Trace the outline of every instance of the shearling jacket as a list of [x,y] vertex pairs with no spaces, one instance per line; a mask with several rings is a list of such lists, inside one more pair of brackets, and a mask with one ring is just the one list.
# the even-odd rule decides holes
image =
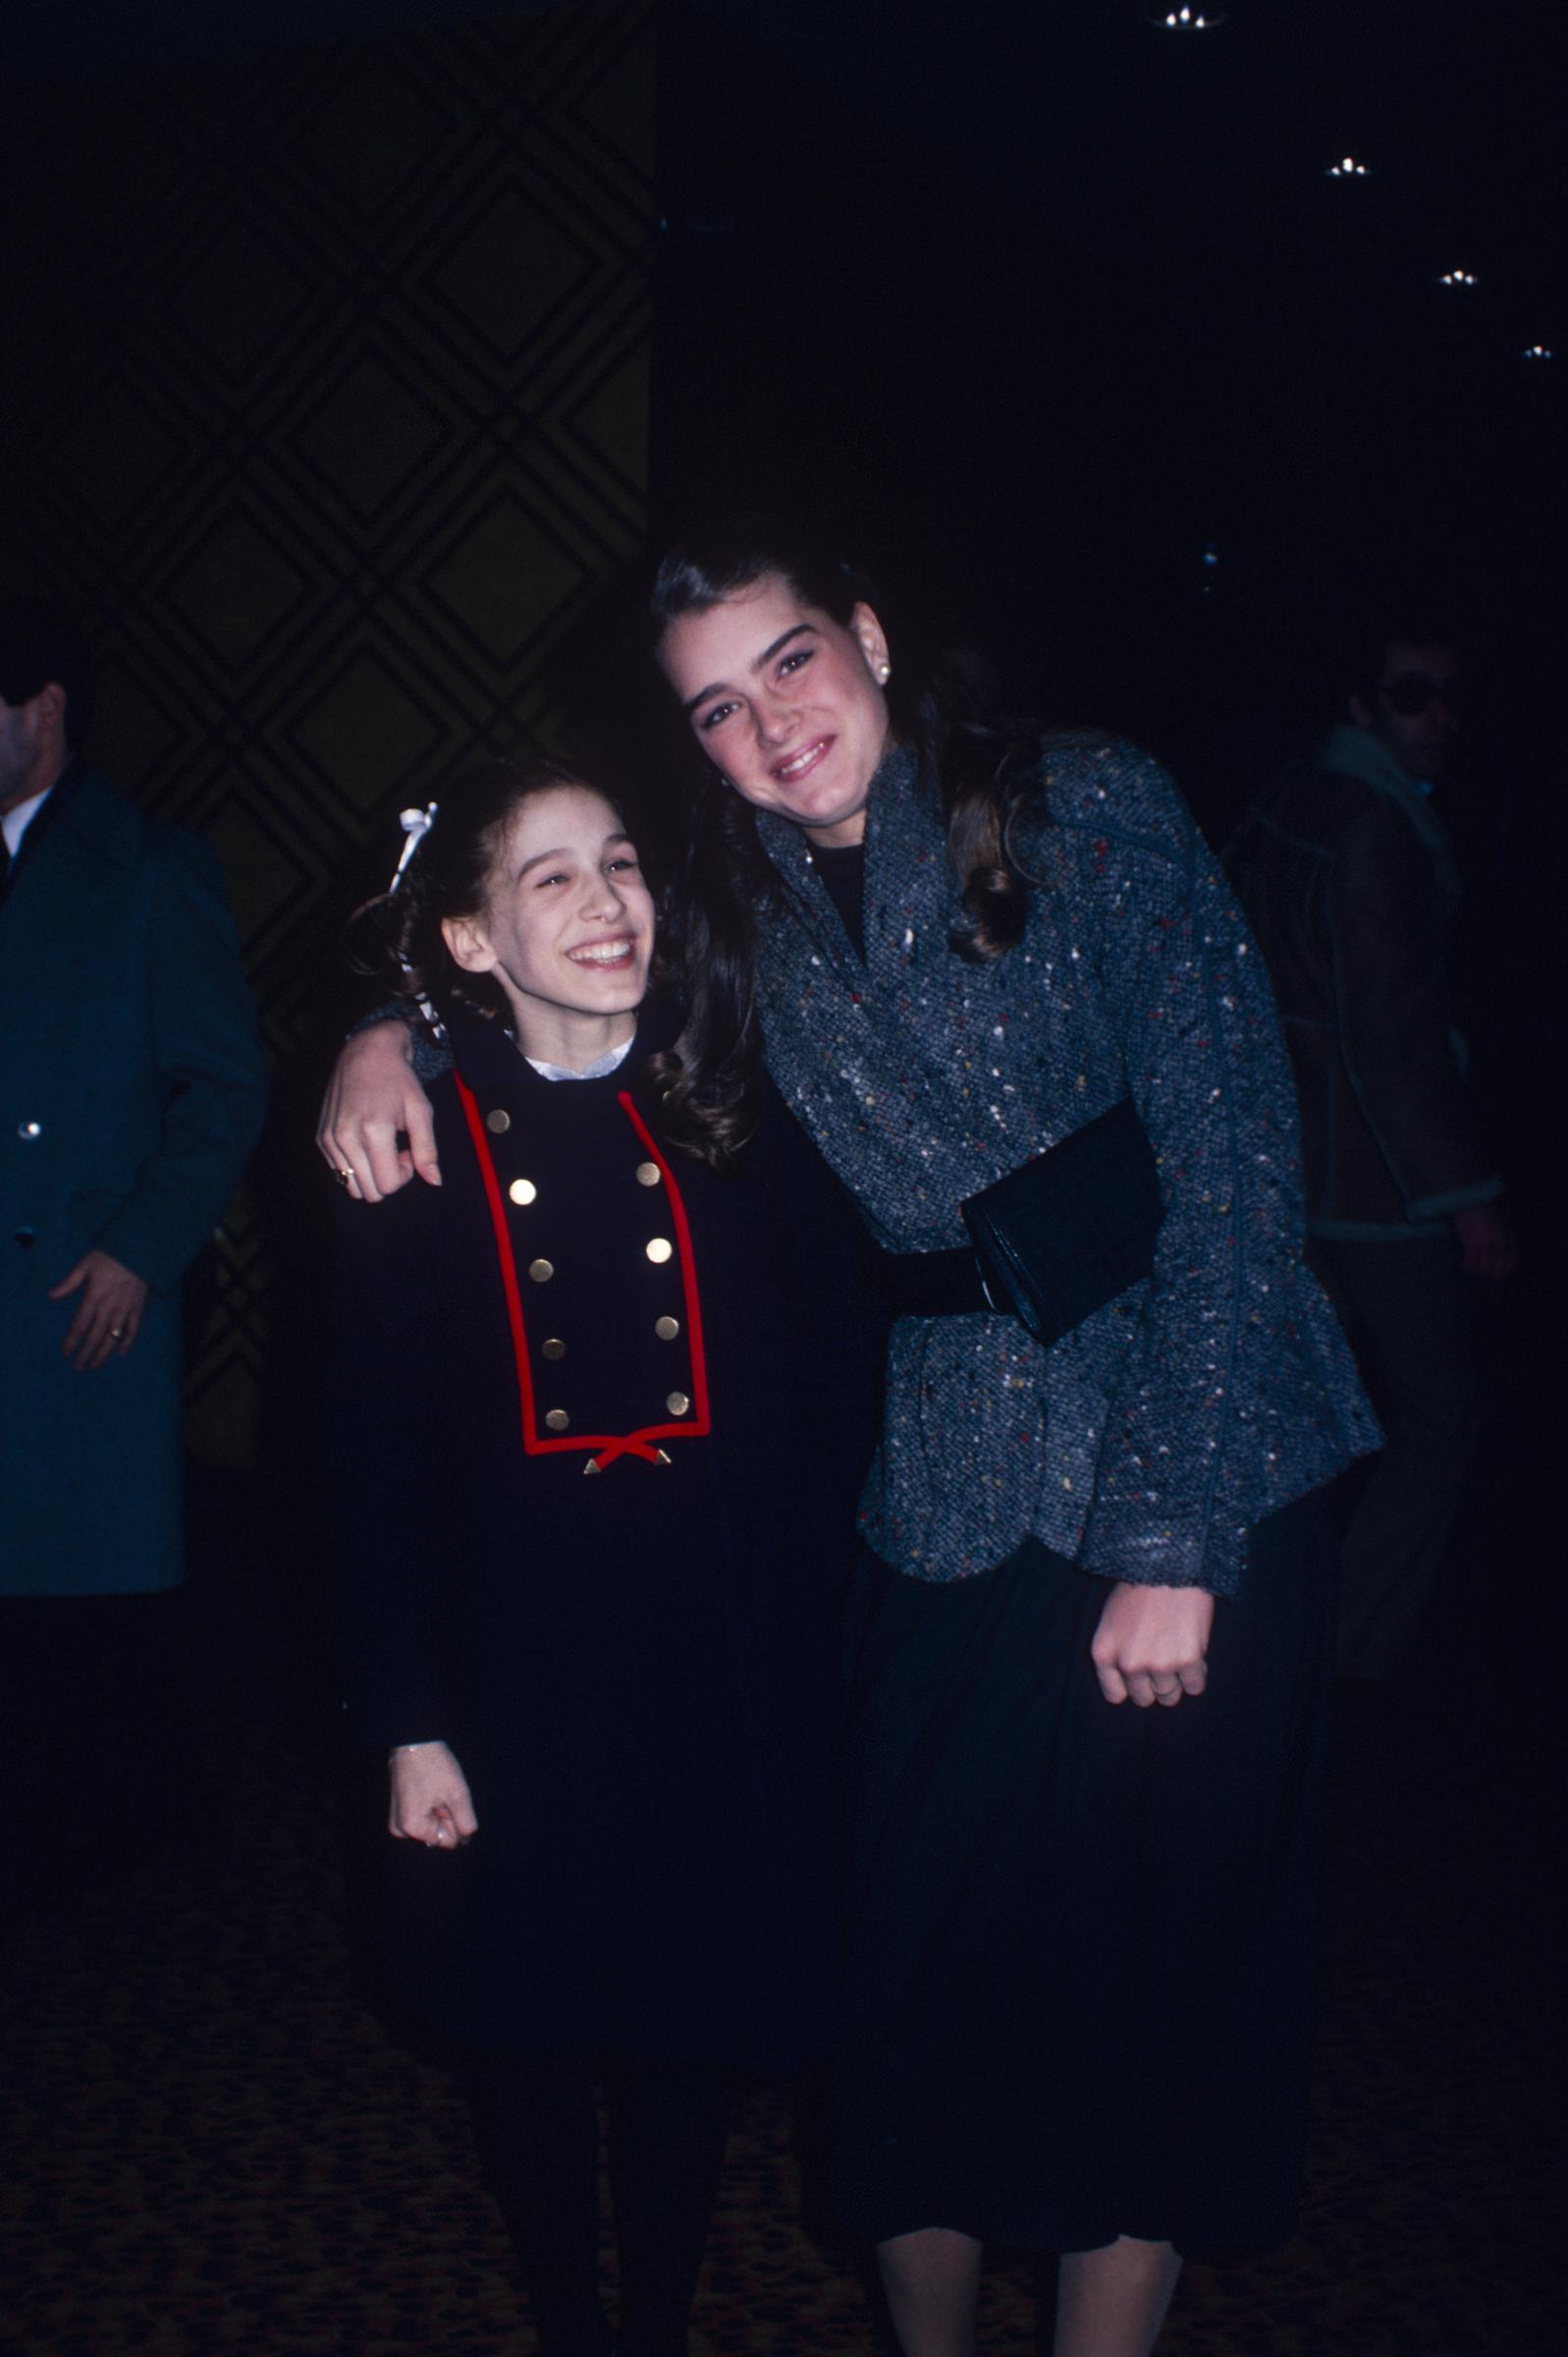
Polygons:
[[1131,1093],[1156,1151],[1165,1208],[1153,1276],[1045,1350],[1001,1314],[897,1319],[891,1335],[883,1440],[861,1509],[868,1543],[896,1569],[936,1582],[984,1571],[1031,1534],[1106,1577],[1236,1591],[1251,1527],[1379,1442],[1338,1324],[1303,1261],[1299,1162],[1292,1085],[1265,971],[1232,897],[1170,780],[1135,748],[1088,736],[1046,740],[1035,820],[1015,832],[1014,849],[1038,881],[1022,941],[998,960],[965,960],[949,944],[963,913],[935,797],[906,751],[891,754],[872,785],[866,842],[865,962],[856,956],[800,831],[768,813],[758,823],[777,882],[760,912],[760,1003],[770,1073],[887,1248],[908,1253],[962,1246],[961,1201]]
[[1252,809],[1227,862],[1271,972],[1294,1069],[1305,1150],[1307,1227],[1313,1233],[1348,1240],[1397,1240],[1442,1233],[1447,1217],[1499,1193],[1472,1123],[1448,1003],[1443,938],[1458,893],[1446,833],[1425,796],[1377,739],[1348,725],[1333,732],[1315,761],[1288,768]]

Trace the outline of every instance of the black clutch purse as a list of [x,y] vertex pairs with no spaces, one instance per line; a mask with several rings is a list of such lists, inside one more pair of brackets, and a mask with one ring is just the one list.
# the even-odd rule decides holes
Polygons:
[[1131,1098],[1125,1098],[1053,1147],[960,1204],[992,1308],[1012,1313],[1036,1341],[1047,1346],[1132,1285],[1150,1276],[1163,1208],[1154,1154]]

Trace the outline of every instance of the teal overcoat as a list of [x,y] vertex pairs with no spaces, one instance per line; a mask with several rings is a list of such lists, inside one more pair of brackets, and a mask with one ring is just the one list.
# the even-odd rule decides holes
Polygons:
[[[181,1578],[181,1278],[219,1219],[261,1124],[266,1082],[255,1015],[214,852],[197,835],[145,818],[92,772],[67,776],[34,821],[0,907],[0,1595],[130,1593],[171,1587]],[[49,1300],[49,1291],[90,1246],[100,1246],[152,1288],[142,1324],[130,1355],[80,1373],[60,1353],[77,1299]]]

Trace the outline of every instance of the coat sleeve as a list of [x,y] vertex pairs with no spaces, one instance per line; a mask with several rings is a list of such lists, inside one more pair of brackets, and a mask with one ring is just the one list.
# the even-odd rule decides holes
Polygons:
[[1087,1567],[1109,1578],[1235,1592],[1241,1580],[1250,1526],[1288,1498],[1271,1487],[1271,1468],[1298,1454],[1302,1419],[1331,1430],[1366,1414],[1342,1336],[1303,1264],[1299,1158],[1292,1081],[1262,959],[1225,883],[1169,779],[1140,757],[1121,768],[1113,808],[1098,830],[1070,822],[1065,830],[1067,889],[1096,960],[1100,990],[1118,1035],[1125,1079],[1156,1152],[1164,1206],[1153,1276],[1108,1403],[1082,1555]]
[[1450,1028],[1442,949],[1442,918],[1428,851],[1395,806],[1379,799],[1341,840],[1330,870],[1326,908],[1334,1006],[1341,1051],[1351,1089],[1411,1221],[1443,1217],[1490,1199],[1500,1191],[1476,1136]]
[[336,1271],[325,1404],[325,1437],[336,1509],[347,1700],[354,1732],[376,1747],[451,1737],[440,1671],[440,1560],[444,1453],[438,1432],[443,1392],[434,1227],[443,1207],[436,1190],[412,1186],[372,1207],[342,1200],[338,1206]]
[[146,1023],[165,1095],[160,1143],[141,1163],[134,1186],[106,1221],[94,1242],[160,1292],[172,1289],[220,1218],[260,1129],[266,1099],[266,1076],[255,1014],[217,860],[209,846],[193,835],[169,831],[151,854],[157,864],[146,937]]
[[452,1069],[454,1061],[450,1046],[445,1039],[434,1034],[413,1003],[407,1000],[395,1000],[381,1003],[352,1025],[349,1038],[392,1020],[403,1023],[410,1034],[410,1063],[415,1075],[426,1088]]

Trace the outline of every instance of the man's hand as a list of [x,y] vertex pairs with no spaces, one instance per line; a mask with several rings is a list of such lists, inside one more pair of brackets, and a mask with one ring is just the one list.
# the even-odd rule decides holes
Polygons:
[[1460,1243],[1462,1272],[1465,1276],[1496,1281],[1505,1280],[1515,1273],[1518,1255],[1517,1239],[1511,1226],[1494,1204],[1489,1202],[1455,1214],[1452,1221]]
[[[433,1186],[441,1183],[429,1100],[410,1067],[411,1041],[407,1026],[392,1017],[352,1036],[341,1051],[324,1097],[316,1138],[319,1151],[351,1194],[372,1204],[398,1192],[415,1173]],[[400,1133],[406,1135],[406,1145],[399,1145]]]
[[469,1840],[478,1829],[466,1782],[457,1760],[443,1741],[428,1741],[394,1751],[389,1764],[391,1788],[389,1831],[395,1838],[418,1840],[427,1846],[454,1848]]
[[49,1299],[62,1299],[80,1290],[81,1295],[63,1344],[63,1355],[81,1371],[101,1368],[113,1355],[127,1356],[136,1339],[149,1288],[143,1280],[104,1251],[94,1249],[87,1252],[49,1293]]
[[1201,1695],[1207,1682],[1206,1657],[1213,1625],[1215,1599],[1207,1590],[1191,1587],[1174,1588],[1119,1582],[1113,1586],[1103,1609],[1091,1651],[1102,1691],[1108,1702],[1116,1705],[1130,1699],[1138,1707],[1174,1707],[1183,1697]]

